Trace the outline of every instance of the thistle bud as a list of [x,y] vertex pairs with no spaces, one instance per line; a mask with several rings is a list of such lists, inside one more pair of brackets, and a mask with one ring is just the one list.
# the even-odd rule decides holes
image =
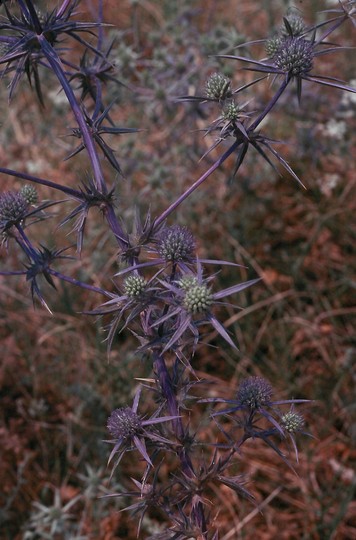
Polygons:
[[237,400],[242,407],[252,410],[256,410],[261,408],[270,404],[273,391],[272,387],[268,381],[261,377],[250,377],[241,382],[237,395]]
[[282,416],[281,420],[281,424],[284,429],[289,433],[294,433],[299,431],[303,428],[304,424],[304,418],[299,414],[293,411],[289,411]]
[[35,205],[38,201],[38,194],[36,189],[34,186],[26,184],[21,188],[19,193],[23,196],[26,201],[28,205]]
[[123,408],[118,408],[113,411],[108,419],[107,427],[112,436],[116,439],[122,439],[126,440],[138,434],[141,430],[142,426],[142,422],[139,416],[129,407],[125,407]]
[[[287,21],[281,30],[282,35],[286,37],[291,35],[295,37],[300,35],[305,31],[306,27],[303,18],[295,13],[290,13],[285,17],[285,21]],[[290,34],[290,29],[293,32]],[[289,31],[288,24],[290,28]]]
[[282,37],[278,35],[274,35],[266,41],[265,48],[268,58],[273,58],[277,53],[283,42],[283,38]]
[[232,101],[225,106],[223,110],[223,116],[224,120],[232,122],[236,121],[238,118],[240,110],[237,104],[236,103]]
[[209,289],[204,285],[193,285],[186,290],[184,301],[184,306],[189,313],[193,314],[202,313],[208,310],[210,305],[212,304],[212,296]]
[[206,83],[206,93],[207,97],[213,99],[222,100],[227,98],[231,96],[231,83],[230,79],[219,73],[215,73],[209,77]]
[[0,226],[4,229],[8,228],[17,223],[21,222],[24,218],[28,209],[28,204],[26,200],[21,193],[11,192],[4,192],[0,197]]
[[187,260],[193,255],[195,248],[195,241],[193,236],[188,229],[177,225],[178,226],[167,227],[162,233],[158,245],[158,251],[161,257],[166,261],[177,262]]
[[308,73],[312,69],[313,63],[313,45],[305,39],[296,37],[288,37],[283,39],[279,48],[273,58],[274,63],[276,67],[286,73],[288,73],[292,76],[296,76]]
[[132,299],[137,297],[141,295],[145,289],[147,284],[146,280],[142,276],[136,275],[131,275],[125,279],[124,284],[124,290],[126,295]]

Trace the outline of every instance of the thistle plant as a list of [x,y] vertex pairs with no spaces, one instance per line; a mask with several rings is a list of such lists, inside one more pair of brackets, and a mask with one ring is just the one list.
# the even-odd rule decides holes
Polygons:
[[[51,74],[58,82],[66,97],[73,123],[70,134],[80,142],[64,159],[72,160],[80,153],[86,155],[88,172],[78,179],[79,188],[10,169],[0,168],[1,173],[25,182],[20,190],[5,191],[0,196],[0,228],[4,249],[18,248],[22,267],[1,271],[9,279],[23,275],[29,284],[33,300],[49,311],[52,307],[42,288],[43,279],[54,288],[59,281],[84,289],[97,298],[97,307],[85,313],[103,319],[109,356],[120,332],[130,332],[138,342],[136,353],[150,366],[151,376],[140,383],[132,405],[114,408],[108,419],[109,444],[113,446],[108,462],[114,476],[123,459],[137,463],[138,472],[127,492],[111,493],[109,497],[132,497],[133,503],[126,508],[139,516],[139,534],[144,515],[154,508],[167,524],[167,530],[149,538],[218,540],[219,532],[214,525],[215,513],[210,501],[222,485],[254,503],[254,498],[243,475],[235,474],[242,445],[259,438],[293,469],[292,460],[283,447],[290,444],[298,461],[297,440],[304,433],[304,417],[294,409],[306,399],[271,400],[274,392],[269,382],[260,376],[242,380],[233,398],[211,397],[207,390],[209,382],[198,377],[195,368],[195,353],[203,343],[208,332],[216,332],[224,347],[238,348],[223,320],[224,308],[239,308],[229,300],[260,280],[252,279],[218,290],[215,277],[222,267],[238,268],[234,262],[199,257],[198,243],[187,223],[183,226],[173,221],[174,212],[232,155],[236,156],[233,175],[238,181],[238,173],[250,148],[277,171],[278,164],[302,185],[301,180],[274,146],[275,140],[261,131],[262,120],[273,113],[281,97],[291,91],[294,81],[299,102],[303,106],[302,85],[312,83],[354,93],[356,89],[330,76],[319,75],[315,67],[317,58],[345,49],[329,42],[329,36],[342,24],[354,23],[354,2],[341,3],[322,23],[308,26],[299,14],[289,12],[277,32],[263,40],[267,57],[257,60],[250,57],[224,54],[220,56],[259,74],[257,78],[236,88],[230,78],[219,72],[210,74],[200,96],[176,96],[176,101],[216,107],[218,116],[204,131],[215,139],[206,154],[225,148],[209,168],[157,216],[136,207],[134,228],[123,219],[126,202],[120,196],[124,180],[122,160],[117,156],[120,144],[110,147],[111,136],[133,134],[137,129],[113,124],[113,111],[121,106],[114,101],[107,102],[107,85],[124,85],[110,57],[116,43],[106,41],[102,1],[98,0],[98,14],[94,22],[80,22],[79,0],[63,0],[52,10],[40,12],[33,0],[1,3],[0,35],[2,76],[9,81],[10,103],[20,90],[19,81],[26,77],[41,107],[45,107],[45,79]],[[49,247],[34,238],[32,232],[51,217],[50,209],[55,206],[61,227],[71,224],[78,255],[87,248],[86,233],[93,208],[99,210],[117,250],[119,270],[110,275],[112,286],[99,286],[81,280],[58,269],[58,264],[74,258],[72,244],[61,248]],[[197,421],[190,418],[190,407],[211,408],[209,423],[217,438],[207,442]],[[256,108],[248,94],[267,82],[272,82],[273,95],[268,102]],[[45,186],[65,197],[59,201],[40,201],[35,186]],[[48,517],[51,510],[38,506],[52,532],[57,532],[59,520]],[[71,56],[72,44],[83,49],[78,63]],[[132,85],[125,85],[134,93],[139,91]],[[150,395],[150,406],[141,398]],[[59,510],[67,511],[73,504],[68,504]],[[40,514],[33,516],[34,524]]]

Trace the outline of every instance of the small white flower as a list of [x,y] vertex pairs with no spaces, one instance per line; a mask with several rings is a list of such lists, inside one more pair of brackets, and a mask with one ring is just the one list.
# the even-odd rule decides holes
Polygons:
[[[352,105],[356,105],[356,94],[351,92],[345,91],[344,90],[342,97],[341,103],[346,106]],[[353,79],[349,81],[348,85],[352,87],[356,87],[356,79]]]
[[345,136],[347,129],[346,123],[342,121],[338,121],[334,119],[330,119],[326,124],[326,135],[333,138],[340,140]]

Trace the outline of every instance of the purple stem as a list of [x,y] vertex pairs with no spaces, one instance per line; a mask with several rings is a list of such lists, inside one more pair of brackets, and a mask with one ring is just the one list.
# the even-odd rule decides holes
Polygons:
[[122,229],[117,218],[112,205],[107,204],[104,210],[104,214],[107,221],[118,243],[122,249],[125,249],[129,246],[129,242],[127,236]]
[[21,239],[18,236],[16,239],[17,242],[26,254],[30,260],[35,258],[37,255],[37,253],[35,249],[28,238],[23,229],[19,224],[16,224],[16,228],[20,235]]
[[267,115],[272,109],[287,87],[291,80],[291,78],[287,75],[283,82],[275,94],[265,108],[261,113],[248,128],[248,132],[254,131]]
[[[107,194],[107,190],[100,163],[93,139],[79,105],[78,104],[72,89],[61,66],[60,60],[55,51],[43,36],[37,36],[45,55],[62,86],[80,128],[85,146],[92,164],[94,178],[96,182],[97,188],[103,195]],[[107,220],[119,244],[123,248],[128,247],[128,241],[116,217],[112,206],[107,202],[105,212]]]
[[[155,370],[158,375],[160,384],[163,394],[167,401],[168,412],[172,416],[178,416],[178,418],[174,418],[172,421],[173,428],[178,441],[183,442],[184,440],[184,429],[177,402],[176,397],[173,390],[172,383],[165,361],[162,355],[155,351],[154,354],[154,362]],[[192,476],[193,466],[191,460],[183,445],[177,452],[181,461],[184,472],[189,476]]]
[[226,160],[241,143],[241,141],[235,141],[230,147],[197,181],[191,186],[170,206],[154,221],[156,226],[160,224],[165,221],[170,214],[194,191]]
[[[183,443],[181,447],[178,447],[177,454],[181,462],[182,468],[187,477],[192,477],[194,474],[194,468],[192,462],[184,444],[185,433],[179,409],[172,385],[172,382],[166,364],[162,355],[156,351],[153,352],[155,370],[158,375],[160,384],[163,394],[167,401],[167,405],[168,411],[171,416],[178,416],[178,418],[174,418],[172,421],[173,428],[178,441]],[[199,503],[195,508],[196,516],[196,520],[200,525],[202,532],[202,538],[205,540],[207,537],[207,526],[205,513],[203,504]]]
[[72,89],[66,77],[59,57],[54,49],[43,35],[39,35],[38,40],[41,46],[42,50],[48,61],[53,71],[57,77],[66,95],[81,132],[85,146],[87,150],[92,166],[94,178],[96,182],[97,189],[103,194],[107,194],[107,189],[103,175],[99,159],[92,136],[89,130],[83,114]]

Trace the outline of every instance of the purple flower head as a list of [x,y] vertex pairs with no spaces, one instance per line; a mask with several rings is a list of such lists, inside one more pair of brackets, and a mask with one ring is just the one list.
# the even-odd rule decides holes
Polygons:
[[166,261],[175,263],[176,262],[187,261],[191,260],[195,250],[195,240],[188,228],[177,225],[165,228],[161,234],[158,243],[158,251],[160,256]]
[[6,192],[0,195],[0,229],[4,231],[12,226],[17,224],[21,222],[26,216],[28,209],[29,204],[26,199],[21,193],[13,192]]
[[142,428],[142,421],[138,414],[133,411],[131,407],[125,407],[123,408],[118,408],[113,411],[108,419],[107,426],[111,434],[114,438],[119,439],[127,440],[140,433]]
[[137,449],[148,465],[153,466],[151,459],[148,454],[146,447],[146,442],[153,446],[171,445],[171,441],[160,435],[160,433],[152,428],[152,426],[161,423],[170,421],[176,418],[172,416],[155,417],[145,420],[137,413],[141,391],[140,387],[136,393],[132,407],[129,406],[115,409],[108,418],[107,427],[114,440],[112,441],[105,441],[115,444],[109,458],[109,463],[116,454],[117,458],[112,474],[120,462],[126,451]]
[[270,384],[267,380],[261,377],[250,377],[244,380],[243,380],[238,389],[236,397],[237,403],[242,407],[252,411],[260,409],[271,404],[271,399],[273,392],[272,386]]
[[281,34],[286,37],[287,36],[295,36],[293,37],[301,36],[306,30],[306,25],[303,18],[294,11],[290,11],[284,19],[284,25],[281,30]]
[[276,68],[292,77],[304,75],[311,71],[313,64],[313,59],[314,55],[312,43],[301,37],[288,36],[281,40],[273,57],[273,62]]

